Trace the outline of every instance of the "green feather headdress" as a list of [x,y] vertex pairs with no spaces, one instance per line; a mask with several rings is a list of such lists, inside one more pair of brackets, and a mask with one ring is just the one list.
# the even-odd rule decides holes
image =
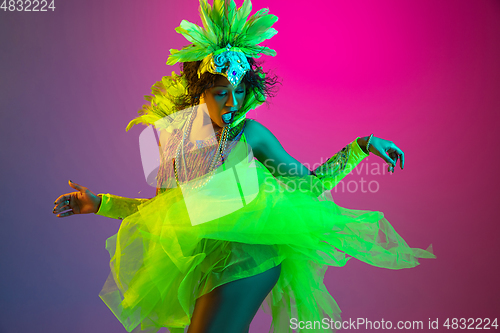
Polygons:
[[167,60],[167,65],[172,65],[178,62],[185,62],[201,60],[222,49],[226,48],[228,44],[236,48],[248,57],[259,58],[261,54],[275,56],[277,52],[267,47],[259,46],[258,44],[274,36],[277,32],[272,26],[279,18],[274,15],[268,14],[269,8],[261,9],[247,20],[252,8],[251,0],[245,0],[241,7],[237,9],[234,0],[214,0],[212,8],[205,0],[200,0],[200,14],[204,28],[183,19],[180,26],[174,29],[192,43],[180,50],[170,49],[171,54]]
[[[240,8],[236,8],[234,0],[214,0],[211,7],[206,0],[200,0],[200,12],[203,28],[186,20],[182,20],[180,26],[174,29],[192,43],[180,50],[171,49],[166,65],[172,65],[179,62],[202,61],[198,71],[198,76],[207,71],[225,76],[233,86],[237,86],[244,75],[250,68],[246,57],[258,58],[262,55],[276,56],[276,51],[258,44],[274,36],[278,32],[271,26],[279,19],[274,15],[268,14],[269,8],[262,9],[249,18],[252,7],[251,0],[245,0]],[[187,92],[187,83],[184,77],[177,75],[173,71],[172,76],[165,76],[151,88],[153,96],[143,96],[151,105],[144,105],[138,112],[140,116],[132,120],[127,127],[127,131],[134,125],[139,123],[160,125],[162,119],[168,119],[170,115],[177,111],[173,101]],[[235,128],[245,117],[247,112],[262,104],[254,94],[248,94],[239,114],[230,125]],[[262,78],[266,78],[263,72],[257,73]]]
[[277,52],[267,47],[257,45],[274,36],[278,31],[271,27],[277,20],[277,16],[268,14],[269,9],[265,8],[260,10],[248,19],[252,6],[250,0],[245,0],[241,7],[237,9],[234,0],[214,0],[212,8],[205,0],[200,0],[200,14],[204,28],[185,20],[175,30],[192,43],[181,50],[171,49],[171,54],[167,60],[167,65],[172,65],[178,62],[185,62],[203,60],[198,71],[198,78],[205,72],[224,75],[235,88],[240,83],[244,75],[250,68],[246,57],[258,58],[262,54],[275,56]]

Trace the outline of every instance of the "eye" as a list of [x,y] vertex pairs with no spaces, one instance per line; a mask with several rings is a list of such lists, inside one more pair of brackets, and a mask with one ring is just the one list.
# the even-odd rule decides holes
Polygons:
[[[215,95],[218,96],[223,97],[227,95],[227,92],[222,92]],[[241,89],[243,90],[239,90],[235,92],[238,94],[242,94],[245,93],[245,90]]]

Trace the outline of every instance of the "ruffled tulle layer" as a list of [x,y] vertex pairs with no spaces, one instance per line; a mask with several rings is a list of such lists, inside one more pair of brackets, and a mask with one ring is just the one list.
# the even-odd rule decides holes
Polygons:
[[[351,256],[374,266],[395,269],[418,266],[417,258],[434,258],[430,251],[409,247],[392,227],[381,212],[346,209],[335,204],[329,192],[324,192],[315,176],[274,178],[265,166],[243,154],[219,168],[208,184],[200,188],[187,185],[167,190],[139,207],[138,212],[124,219],[118,232],[107,240],[106,247],[111,257],[111,273],[99,295],[128,331],[146,331],[155,332],[162,327],[168,327],[171,332],[183,332],[190,321],[196,299],[216,287],[234,280],[255,275],[281,264],[281,274],[279,280],[266,299],[264,309],[273,315],[271,332],[290,332],[290,318],[307,321],[320,320],[326,317],[341,321],[339,308],[323,283],[324,274],[328,266],[343,266]],[[331,332],[328,328],[317,332]]]

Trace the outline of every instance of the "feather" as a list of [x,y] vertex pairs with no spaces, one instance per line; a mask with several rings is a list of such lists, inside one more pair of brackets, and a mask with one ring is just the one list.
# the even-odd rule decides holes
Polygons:
[[180,62],[196,61],[204,58],[208,55],[213,52],[213,50],[203,47],[199,46],[196,46],[192,47],[187,47],[182,50],[188,49],[189,50],[178,55],[176,54]]
[[241,48],[242,51],[248,56],[258,58],[260,57],[260,53],[267,55],[275,56],[276,55],[276,51],[271,49],[267,47],[259,46],[250,46],[245,48]]
[[167,65],[172,65],[178,62],[196,61],[204,58],[208,55],[214,51],[210,48],[208,48],[201,46],[197,46],[192,44],[186,47],[181,50],[175,50],[171,49],[171,54],[167,60]]
[[226,0],[224,4],[225,10],[225,15],[229,24],[232,25],[233,22],[235,17],[236,11],[236,5],[234,1],[235,0]]
[[230,40],[228,42],[232,44],[233,44],[233,41],[232,26],[236,17],[236,6],[234,0],[225,0],[225,14],[227,21],[228,26],[227,27],[227,33]]
[[204,44],[195,37],[199,37],[200,36],[193,37],[191,33],[188,31],[180,27],[176,27],[178,28],[175,28],[175,31],[182,35],[189,41],[195,45],[197,45]]
[[173,65],[178,62],[180,50],[174,49],[170,49],[170,54],[167,60],[166,64],[169,65]]
[[200,0],[200,2],[199,13],[202,20],[202,22],[204,26],[207,31],[213,30],[213,23],[209,14],[211,7],[207,2],[206,0]]
[[236,37],[238,37],[238,35],[242,33],[242,29],[251,11],[252,7],[251,1],[249,0],[245,0],[241,7],[237,11],[235,19],[231,27],[231,34]]
[[259,52],[264,55],[275,56],[277,55],[276,51],[267,47],[263,47]]
[[179,28],[176,29],[177,32],[180,27],[182,29],[187,33],[195,40],[200,44],[207,44],[209,45],[216,44],[216,41],[214,37],[214,43],[209,39],[202,28],[195,24],[185,20],[182,20]]
[[210,13],[211,13],[211,7],[207,2],[206,0],[200,0],[200,6],[199,10],[202,21],[205,28],[206,36],[211,40],[213,44],[217,44],[217,37],[219,33],[219,30],[212,20]]
[[258,55],[262,47],[255,47],[249,46],[245,48],[240,48],[241,51],[245,53],[248,57],[253,57],[257,58],[261,56]]
[[214,24],[218,26],[220,31],[218,36],[219,40],[219,44],[218,45],[220,46],[225,43],[225,41],[220,39],[226,35],[226,29],[227,23],[224,14],[224,4],[225,0],[214,0],[211,13],[212,21],[213,19]]
[[129,123],[126,128],[126,132],[127,131],[132,127],[137,124],[142,124],[140,123],[147,125],[152,124],[161,118],[158,118],[160,117],[148,115],[144,115],[139,117],[138,117],[129,122]]
[[261,34],[268,30],[278,19],[278,17],[274,15],[265,15],[255,20],[251,26],[249,26],[246,32],[247,38],[249,37],[252,38]]
[[274,28],[270,28],[266,31],[258,34],[253,36],[254,37],[250,37],[246,35],[243,37],[243,41],[245,44],[252,45],[257,45],[264,41],[264,40],[272,38],[273,36],[277,34],[277,30],[274,29]]
[[169,65],[173,65],[178,62],[179,55],[178,54],[180,51],[176,49],[170,49],[169,51],[170,53],[169,58],[168,56],[166,64]]
[[268,14],[269,9],[268,8],[264,8],[260,10],[248,19],[248,20],[245,24],[242,30],[242,32],[246,32],[249,26],[253,25],[256,20]]
[[184,76],[177,75],[174,71],[171,76],[164,76],[161,81],[156,82],[151,88],[152,96],[147,95],[143,97],[150,103],[148,104],[144,104],[138,112],[140,116],[132,120],[127,126],[126,130],[128,130],[135,125],[140,123],[157,127],[171,120],[169,116],[175,112],[176,112],[174,100],[179,97],[183,96],[186,92],[187,82]]

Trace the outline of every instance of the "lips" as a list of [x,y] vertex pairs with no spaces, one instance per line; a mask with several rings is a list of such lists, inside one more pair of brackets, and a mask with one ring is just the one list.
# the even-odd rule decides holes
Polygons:
[[231,123],[234,113],[235,112],[228,112],[230,113],[223,114],[221,117],[224,123],[228,124]]
[[237,110],[232,110],[222,115],[221,116],[222,119],[224,123],[228,124],[232,122],[234,115]]

